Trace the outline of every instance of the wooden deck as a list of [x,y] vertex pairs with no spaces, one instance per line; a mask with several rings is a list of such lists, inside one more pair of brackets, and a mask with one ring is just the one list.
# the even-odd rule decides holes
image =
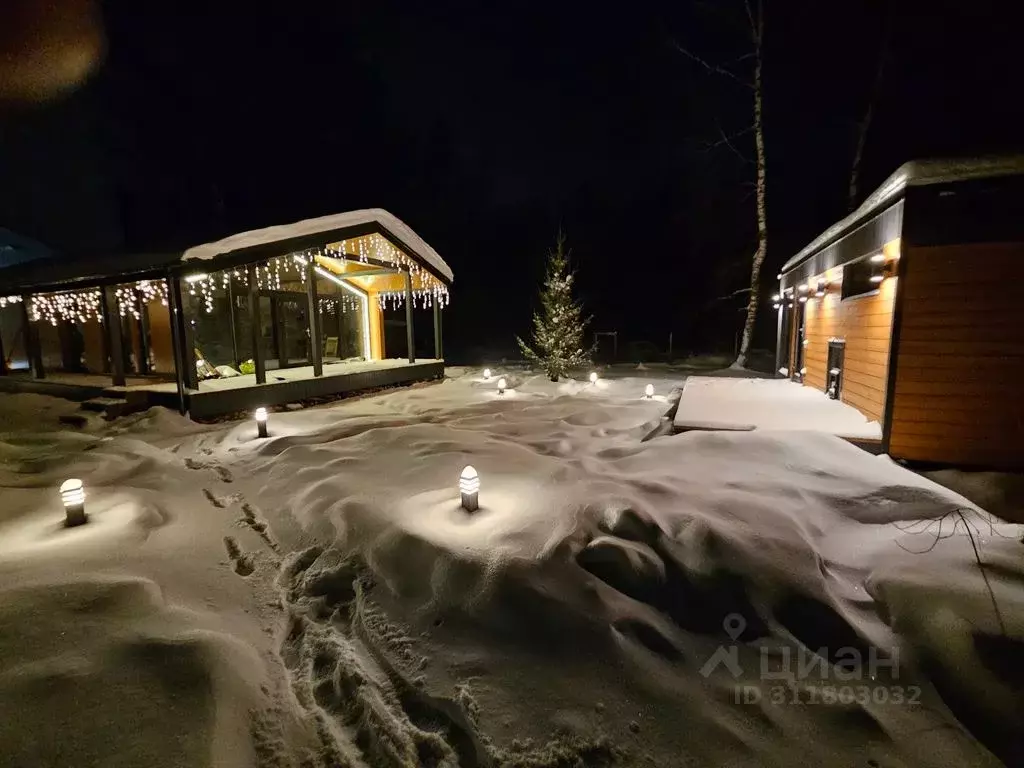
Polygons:
[[323,376],[315,377],[311,366],[268,371],[266,384],[257,384],[253,375],[201,381],[198,389],[179,392],[176,382],[131,377],[123,388],[112,386],[109,377],[90,374],[55,374],[39,379],[20,373],[0,377],[0,392],[34,392],[80,401],[101,397],[126,399],[130,410],[141,410],[156,405],[187,412],[194,418],[207,418],[227,413],[305,400],[441,378],[444,374],[444,362],[440,360],[419,360],[414,363],[399,359],[324,365]]

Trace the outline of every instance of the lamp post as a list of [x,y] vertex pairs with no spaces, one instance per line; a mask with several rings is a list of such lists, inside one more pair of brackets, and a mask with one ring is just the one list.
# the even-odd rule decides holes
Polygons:
[[487,368],[485,368],[483,372],[483,377],[485,381],[486,381],[490,380],[491,376],[491,369]]
[[87,520],[84,508],[85,497],[83,484],[81,480],[72,478],[65,481],[60,487],[60,492],[66,516],[65,527],[72,527],[85,524]]
[[462,471],[459,482],[459,486],[461,494],[461,502],[462,506],[466,511],[471,512],[477,511],[478,507],[478,495],[480,484],[480,479],[478,473],[472,465],[467,465]]
[[498,395],[504,395],[507,384],[505,377],[500,377],[497,383]]
[[599,378],[597,372],[591,372],[589,376],[590,383],[592,384],[596,384]]
[[654,388],[653,384],[648,383],[645,387],[644,394],[645,399],[652,399],[654,394]]
[[255,412],[255,418],[257,425],[258,437],[264,438],[268,437],[267,424],[267,412],[265,407],[258,407]]

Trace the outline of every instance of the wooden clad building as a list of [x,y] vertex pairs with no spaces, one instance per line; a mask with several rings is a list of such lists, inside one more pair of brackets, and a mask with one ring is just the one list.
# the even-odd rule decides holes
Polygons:
[[778,372],[851,405],[882,426],[881,449],[896,458],[922,462],[998,468],[1024,468],[1024,302],[1015,293],[1024,278],[1024,158],[993,158],[965,161],[916,161],[902,166],[852,214],[830,228],[784,265],[775,304],[778,314]]

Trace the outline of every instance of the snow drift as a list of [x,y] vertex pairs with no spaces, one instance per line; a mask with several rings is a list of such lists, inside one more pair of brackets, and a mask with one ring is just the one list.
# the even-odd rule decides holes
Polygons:
[[[171,417],[151,413],[113,435],[87,434],[93,448],[61,438],[62,461],[24,462],[3,478],[4,496],[18,499],[0,534],[53,517],[52,482],[74,467],[98,503],[116,494],[160,511],[160,525],[132,529],[105,562],[93,544],[69,547],[57,568],[51,552],[0,547],[2,663],[0,682],[6,693],[31,689],[37,652],[67,670],[75,655],[101,680],[115,679],[121,645],[156,636],[178,648],[185,706],[126,735],[102,730],[107,755],[148,755],[137,741],[164,753],[161,764],[218,764],[224,753],[260,766],[865,765],[995,765],[1020,759],[1021,687],[1012,667],[1024,637],[1024,567],[1018,529],[993,519],[960,496],[830,435],[810,432],[690,433],[640,442],[665,421],[672,379],[603,379],[596,385],[523,377],[502,397],[491,382],[469,373],[454,380],[318,409],[270,414],[270,439],[257,440],[249,423],[191,430]],[[51,598],[55,579],[92,594],[112,580],[129,582],[130,608],[96,597],[95,644],[62,636],[75,609]],[[56,765],[58,752],[32,753],[38,730],[0,729],[0,751]],[[13,723],[44,718],[56,702],[33,692],[3,696]],[[467,462],[481,472],[480,510],[471,516],[460,508],[456,479]],[[160,677],[165,655],[141,653],[143,667],[132,679]],[[31,621],[50,645],[18,641],[19,626]],[[155,707],[177,688],[139,682]],[[94,704],[122,718],[113,687]],[[852,653],[871,662],[855,680],[844,663]],[[641,399],[649,380],[662,400]]]

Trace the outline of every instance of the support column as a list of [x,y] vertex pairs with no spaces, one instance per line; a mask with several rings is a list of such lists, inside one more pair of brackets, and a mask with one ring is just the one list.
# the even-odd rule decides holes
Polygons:
[[248,264],[247,269],[248,291],[248,305],[250,316],[250,322],[252,338],[252,349],[256,380],[257,384],[265,384],[266,378],[265,361],[262,346],[262,333],[260,317],[258,276],[256,264]]
[[150,327],[148,302],[144,301],[144,297],[141,291],[135,289],[135,299],[139,314],[139,319],[137,322],[140,338],[139,349],[139,358],[137,362],[140,374],[148,374],[151,372],[149,359],[150,353],[149,329]]
[[4,352],[2,334],[0,334],[0,376],[5,375],[8,373],[7,363],[6,356]]
[[415,363],[415,358],[413,314],[413,305],[412,278],[411,271],[406,270],[405,291],[406,322],[407,330],[407,341],[408,363]]
[[240,368],[235,310],[235,281],[233,275],[228,279],[227,292],[227,296],[229,307],[229,326],[231,335],[233,368]]
[[442,320],[440,303],[437,296],[435,295],[433,303],[434,339],[434,355],[435,359],[439,360],[443,359],[442,324]]
[[185,299],[182,291],[181,280],[177,276],[169,279],[172,316],[172,327],[175,331],[176,358],[179,378],[183,387],[187,389],[198,389],[198,378],[194,350],[193,335],[190,321],[187,316]]
[[308,328],[310,347],[310,359],[312,364],[314,377],[320,377],[323,373],[321,330],[320,326],[315,266],[314,258],[310,256],[306,265],[306,284],[309,310],[308,315]]
[[29,309],[30,296],[26,294],[22,296],[21,307],[22,311],[23,333],[26,355],[35,378],[41,379],[45,378],[42,356],[37,330],[30,320]]
[[784,323],[785,304],[783,303],[780,309],[776,310],[777,318],[777,335],[776,344],[775,367],[772,375],[776,378],[780,376],[779,371],[782,367],[782,358],[784,347],[783,333]]
[[107,285],[101,288],[103,323],[108,336],[112,370],[112,380],[114,386],[126,386],[124,359],[124,353],[121,318],[117,306],[114,286]]

